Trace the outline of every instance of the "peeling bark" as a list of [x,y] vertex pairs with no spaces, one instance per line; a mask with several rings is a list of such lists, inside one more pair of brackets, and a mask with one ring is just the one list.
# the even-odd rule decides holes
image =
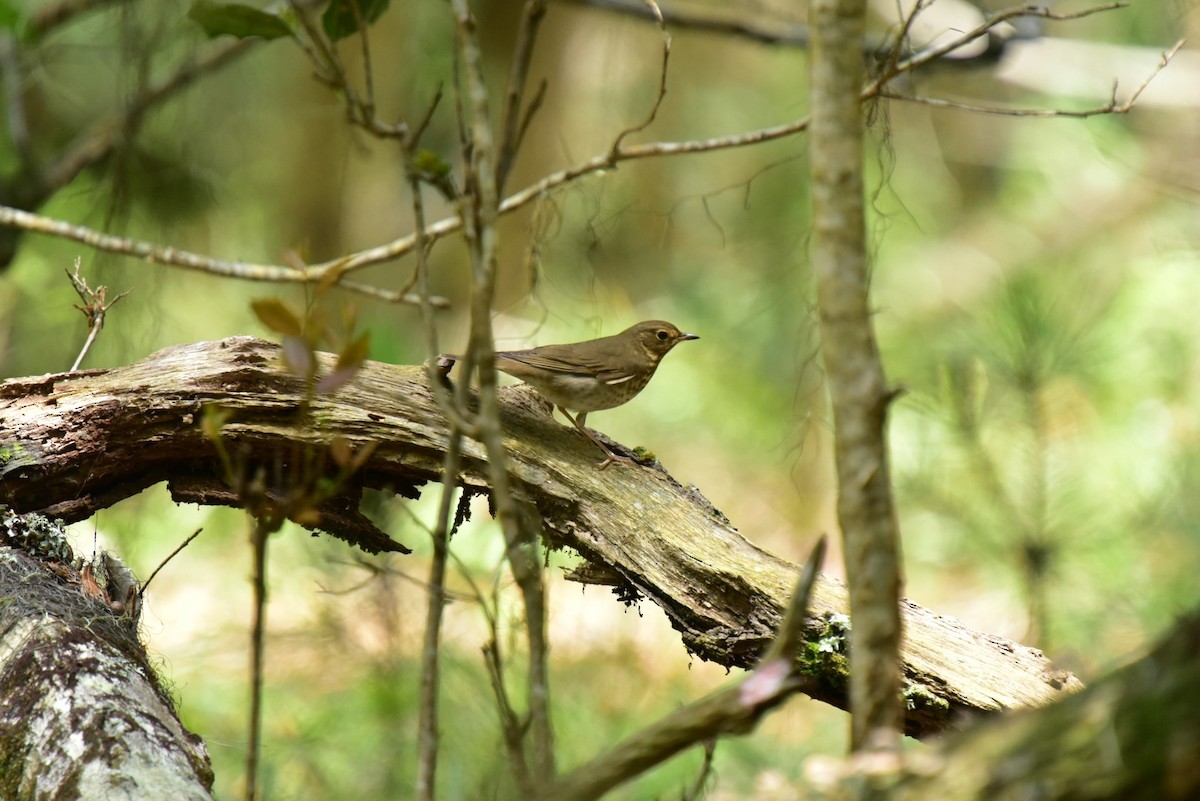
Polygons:
[[[0,383],[0,503],[76,521],[161,480],[187,501],[232,502],[214,446],[200,431],[205,405],[218,405],[231,415],[221,430],[222,445],[237,462],[285,472],[297,458],[298,445],[320,450],[339,434],[355,445],[378,445],[337,507],[341,514],[353,514],[361,487],[391,489],[412,498],[424,482],[439,480],[449,429],[431,396],[424,368],[367,362],[353,380],[334,395],[315,399],[307,422],[297,419],[304,386],[282,368],[278,346],[251,337],[170,347],[132,365],[112,370],[15,379]],[[647,598],[662,607],[692,654],[727,666],[750,667],[773,636],[800,569],[751,544],[695,489],[682,486],[659,466],[594,470],[594,446],[551,418],[548,408],[532,392],[518,387],[501,392],[501,415],[515,497],[539,510],[547,538],[606,568],[620,598]],[[916,605],[905,602],[902,656],[907,699],[906,730],[917,737],[951,726],[963,712],[987,712],[1046,704],[1082,687],[1074,675],[1056,669],[1039,651],[980,633]],[[815,589],[807,631],[814,696],[845,709],[846,673],[837,615],[847,612],[846,590],[840,583],[823,577]],[[335,515],[316,525],[371,552],[401,548],[376,528],[341,529]],[[488,493],[486,456],[479,442],[464,441],[461,483],[469,492]]]

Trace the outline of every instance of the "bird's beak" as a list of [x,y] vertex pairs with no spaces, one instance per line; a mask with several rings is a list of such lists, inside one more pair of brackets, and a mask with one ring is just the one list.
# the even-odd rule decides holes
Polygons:
[[701,338],[698,335],[690,333],[681,333],[678,339],[679,341],[692,340],[697,340]]

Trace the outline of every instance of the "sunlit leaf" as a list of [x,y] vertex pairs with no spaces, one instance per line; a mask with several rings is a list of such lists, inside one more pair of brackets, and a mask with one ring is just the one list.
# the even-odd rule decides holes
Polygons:
[[452,166],[433,151],[422,149],[414,157],[412,167],[417,178],[435,188],[448,200],[453,200],[457,198],[457,193],[452,174]]
[[188,17],[199,24],[211,39],[223,35],[231,35],[237,38],[259,37],[268,40],[291,36],[293,32],[291,26],[280,16],[269,11],[235,3],[221,3],[210,0],[196,0],[188,12]]
[[446,177],[450,174],[452,167],[435,152],[427,149],[420,149],[413,160],[413,166],[423,179],[430,180]]
[[325,395],[332,394],[352,380],[358,371],[358,366],[336,369],[321,378],[318,382],[315,389],[318,394]]
[[271,331],[287,336],[298,337],[302,336],[303,328],[300,318],[285,304],[277,298],[267,298],[252,301],[251,307],[261,323]]
[[281,259],[284,265],[298,272],[306,272],[308,267],[303,254],[296,250],[292,249],[288,249],[283,252]]
[[[332,0],[321,19],[325,34],[335,41],[359,32],[358,23],[360,19],[368,25],[377,21],[388,7],[390,0]],[[355,4],[358,9],[356,13]]]
[[336,367],[340,369],[356,368],[364,362],[369,354],[370,342],[370,333],[363,333],[343,347],[338,356]]
[[212,441],[220,438],[221,430],[225,424],[232,416],[232,412],[225,408],[214,405],[208,405],[204,407],[201,419],[201,430],[206,439]]
[[317,385],[316,390],[319,394],[330,394],[345,385],[354,377],[369,354],[369,333],[364,333],[344,346],[339,353],[334,370],[320,380]]
[[346,268],[352,261],[353,256],[347,256],[328,266],[322,274],[317,285],[317,291],[318,295],[322,294],[336,285],[344,273]]
[[357,326],[358,308],[354,303],[346,302],[342,308],[342,325],[344,330],[348,332],[353,332]]
[[312,507],[306,507],[297,510],[289,515],[289,519],[293,522],[303,527],[310,528],[318,526],[321,521],[321,515],[320,511]]

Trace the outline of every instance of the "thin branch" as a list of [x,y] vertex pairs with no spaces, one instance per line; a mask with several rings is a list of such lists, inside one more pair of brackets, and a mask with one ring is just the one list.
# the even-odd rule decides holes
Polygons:
[[1152,72],[1135,90],[1125,102],[1113,110],[1118,113],[1124,113],[1130,110],[1151,82],[1170,62],[1187,41],[1180,38],[1171,49],[1163,53]]
[[[503,190],[532,114],[522,115],[522,100],[538,31],[546,12],[547,0],[526,0],[518,33],[502,116],[500,145],[498,151],[496,180],[498,191]],[[531,110],[541,105],[539,101],[530,105]]]
[[108,310],[120,300],[129,294],[129,290],[116,295],[111,301],[107,300],[108,287],[101,285],[93,290],[80,273],[81,259],[76,257],[74,273],[66,272],[83,305],[75,305],[87,318],[89,332],[85,342],[69,371],[77,371],[104,326]]
[[196,539],[204,529],[199,528],[189,536],[167,555],[155,568],[141,586],[138,595],[141,602],[147,589],[153,580],[157,575],[166,565],[195,539]]
[[692,784],[683,795],[681,801],[698,801],[704,798],[707,785],[712,773],[713,764],[717,742],[717,738],[711,738],[702,744],[704,756],[698,773]]
[[246,758],[244,797],[246,801],[254,801],[257,791],[258,766],[261,747],[261,727],[267,591],[267,546],[271,530],[275,527],[264,517],[256,517],[252,524],[252,565],[253,597],[251,641],[251,700]]
[[462,432],[452,427],[443,466],[443,484],[436,525],[431,537],[433,548],[427,591],[428,604],[423,638],[418,728],[418,766],[416,789],[418,801],[432,801],[436,796],[436,774],[439,738],[438,721],[440,670],[440,635],[446,596],[445,580],[449,548],[451,504],[461,464],[462,447]]
[[893,71],[905,47],[912,28],[921,12],[931,4],[934,0],[916,0],[910,12],[903,18],[900,31],[895,35],[893,44],[888,50],[885,64],[882,71],[887,72]]
[[410,136],[411,147],[415,147],[419,143],[432,120],[433,116],[443,97],[443,86],[439,83],[438,87],[428,107],[424,116],[412,130]]
[[500,720],[502,737],[508,757],[509,765],[514,774],[514,780],[522,798],[532,798],[536,792],[534,782],[529,770],[528,759],[524,743],[524,737],[527,726],[516,713],[504,684],[503,673],[503,663],[501,655],[497,629],[494,624],[494,620],[489,619],[492,629],[492,638],[482,649]]
[[933,107],[959,110],[974,113],[1008,116],[1086,118],[1099,115],[1128,113],[1141,95],[1158,74],[1166,68],[1186,41],[1181,39],[1168,50],[1164,51],[1154,68],[1124,101],[1117,101],[1118,86],[1114,83],[1110,101],[1100,106],[1077,110],[1049,109],[1014,109],[978,105],[938,98],[895,93],[885,89],[879,89],[876,93],[878,97],[917,103]]
[[[302,274],[283,266],[230,262],[155,244],[107,235],[93,230],[0,205],[0,224],[79,242],[99,250],[223,276],[278,283],[301,283],[318,280],[334,266],[346,273],[397,259],[414,250],[416,237],[411,234],[381,245],[310,266]],[[509,214],[586,175],[605,171],[624,161],[702,153],[756,145],[785,138],[807,130],[811,119],[804,118],[744,133],[706,139],[626,145],[610,149],[573,166],[548,175],[504,199],[499,206],[499,215]],[[912,71],[978,38],[991,26],[1021,16],[1034,16],[1055,20],[1073,19],[1126,6],[1118,2],[1068,14],[1057,14],[1036,6],[1024,6],[995,14],[984,24],[937,48],[898,62],[891,74],[878,76],[862,90],[863,100],[880,94],[887,81],[902,73]],[[342,279],[338,285],[354,292],[394,303],[420,303],[418,293],[395,293]],[[424,235],[430,244],[462,230],[464,221],[457,215],[427,224]],[[1141,89],[1113,111],[1126,111],[1141,93]],[[434,297],[436,307],[449,307],[447,299]]]
[[653,123],[660,109],[666,94],[672,38],[664,22],[662,12],[655,0],[644,0],[645,4],[650,8],[656,20],[662,36],[662,51],[658,85],[655,100],[645,119],[640,123],[621,131],[614,140],[610,152],[614,154],[621,152],[621,145],[624,139],[629,135],[643,131]]
[[912,71],[939,59],[987,34],[991,29],[1004,22],[1017,18],[1032,17],[1056,21],[1069,21],[1126,7],[1128,3],[1122,0],[1066,13],[1055,12],[1042,6],[1024,5],[1002,10],[991,15],[976,27],[942,44],[921,52],[896,64],[890,71],[882,72],[869,84],[863,93],[863,98],[874,96],[880,87],[899,74]]
[[294,35],[293,39],[313,64],[316,70],[315,79],[336,89],[339,85],[339,75],[335,67],[331,66],[334,57],[330,54],[331,47],[320,30],[309,17],[307,4],[302,5],[298,0],[287,0],[288,7],[293,13],[308,38]]
[[[770,28],[753,21],[753,14],[720,18],[696,16],[672,6],[660,12],[662,21],[674,29],[690,29],[723,35],[734,35],[764,44],[776,44],[808,46],[809,38],[807,26],[783,22]],[[627,2],[623,0],[557,0],[574,5],[599,9],[634,16],[657,22],[659,17],[652,8],[642,2]]]
[[370,119],[375,119],[375,93],[373,69],[369,43],[369,27],[362,13],[361,0],[353,0],[350,4],[359,36],[364,75],[365,98],[362,102],[365,115]]
[[[96,250],[140,259],[144,261],[195,270],[213,275],[255,281],[279,283],[316,283],[331,269],[348,269],[341,266],[347,259],[336,259],[302,271],[283,265],[265,265],[225,261],[168,246],[101,233],[85,226],[76,225],[0,204],[0,224],[24,230],[78,242]],[[418,293],[394,293],[384,289],[342,279],[337,285],[347,290],[395,303],[418,304],[420,300]],[[449,308],[449,300],[440,296],[431,296],[430,301],[436,308]]]
[[496,273],[498,240],[496,226],[500,210],[495,164],[495,144],[490,125],[488,98],[481,54],[476,36],[476,22],[465,0],[451,0],[467,100],[462,109],[465,136],[463,159],[468,168],[466,188],[458,200],[472,269],[472,288],[470,310],[470,336],[466,357],[469,375],[473,367],[479,381],[479,434],[487,452],[488,474],[495,514],[505,539],[507,558],[524,602],[530,651],[529,703],[533,758],[534,780],[540,787],[550,781],[555,773],[545,641],[545,601],[540,559],[536,557],[537,540],[527,515],[523,515],[512,495],[508,456],[503,446],[497,399],[491,312]]
[[[418,770],[416,788],[418,801],[432,801],[436,796],[436,778],[438,747],[438,697],[440,678],[440,637],[446,594],[445,579],[451,531],[451,508],[459,477],[464,430],[457,407],[452,403],[437,374],[435,360],[439,351],[434,311],[429,289],[428,249],[425,244],[425,216],[421,182],[414,166],[417,148],[442,95],[440,86],[425,115],[411,136],[404,137],[402,151],[412,200],[417,248],[416,277],[428,356],[426,363],[430,389],[450,421],[449,437],[443,462],[442,489],[437,518],[431,537],[433,549],[427,593],[428,603],[423,644],[418,730]],[[465,493],[458,503],[468,502]]]

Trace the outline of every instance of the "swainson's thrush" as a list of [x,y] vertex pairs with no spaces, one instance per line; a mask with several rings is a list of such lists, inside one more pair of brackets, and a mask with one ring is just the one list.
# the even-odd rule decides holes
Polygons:
[[[629,401],[643,389],[653,376],[662,358],[680,341],[699,339],[697,335],[682,332],[675,326],[659,319],[636,324],[618,334],[577,343],[541,346],[531,349],[496,353],[496,368],[523,381],[556,406],[573,425],[606,453],[606,459],[597,465],[602,470],[614,461],[633,462],[630,458],[616,454],[583,425],[589,412],[613,408]],[[573,417],[569,410],[578,412]]]

